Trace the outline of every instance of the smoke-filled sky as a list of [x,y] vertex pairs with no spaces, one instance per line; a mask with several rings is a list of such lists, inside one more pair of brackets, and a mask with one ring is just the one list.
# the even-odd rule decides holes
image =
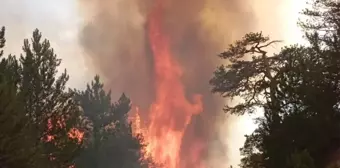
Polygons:
[[30,38],[34,29],[37,28],[43,33],[43,37],[48,38],[59,57],[63,58],[62,68],[66,68],[72,76],[70,83],[71,87],[80,87],[91,78],[94,73],[88,70],[88,68],[83,59],[82,49],[78,47],[77,36],[78,28],[81,24],[82,19],[78,15],[77,7],[77,2],[72,0],[1,0],[0,5],[1,5],[0,16],[0,26],[6,26],[7,30],[6,29],[7,44],[5,50],[6,53],[12,53],[17,54],[21,53],[21,48],[24,38]]
[[[90,80],[94,74],[100,74],[104,79],[107,87],[112,90],[115,98],[124,91],[131,97],[133,102],[140,106],[147,116],[149,107],[155,100],[158,91],[154,90],[156,77],[153,66],[155,62],[148,38],[148,18],[156,0],[140,1],[136,0],[1,0],[0,25],[7,26],[7,44],[6,53],[20,53],[23,38],[28,38],[34,28],[39,28],[45,37],[50,40],[58,55],[63,59],[62,68],[67,68],[71,76],[70,87],[84,87],[86,82]],[[235,117],[227,118],[221,111],[222,100],[209,94],[208,81],[211,74],[218,61],[215,56],[229,43],[239,38],[246,32],[263,30],[264,34],[268,34],[274,39],[285,40],[286,44],[302,41],[296,24],[299,12],[305,0],[289,0],[167,0],[160,23],[164,34],[169,36],[170,49],[174,57],[179,63],[183,72],[181,79],[188,101],[193,94],[202,94],[204,110],[201,114],[192,117],[188,128],[182,128],[185,132],[182,144],[182,155],[187,155],[191,142],[195,139],[206,141],[208,148],[200,157],[216,168],[226,167],[231,164],[236,165],[240,159],[238,149],[243,145],[243,135],[255,128],[248,117],[240,119]],[[280,50],[279,45],[272,50]]]

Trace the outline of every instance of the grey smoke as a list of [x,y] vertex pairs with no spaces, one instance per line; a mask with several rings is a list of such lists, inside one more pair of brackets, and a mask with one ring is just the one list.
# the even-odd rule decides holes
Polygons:
[[[181,159],[184,160],[189,151],[191,146],[190,142],[194,139],[198,139],[206,143],[206,149],[201,154],[202,163],[212,157],[218,160],[218,156],[225,157],[227,147],[224,148],[215,126],[223,119],[219,119],[222,105],[221,99],[211,94],[208,82],[218,62],[216,55],[220,52],[224,44],[233,40],[232,38],[247,31],[253,23],[252,13],[238,0],[167,0],[168,6],[164,12],[165,16],[162,21],[163,27],[170,38],[172,52],[182,67],[184,74],[182,79],[188,98],[193,94],[198,93],[203,95],[204,109],[203,113],[193,117],[191,122],[183,138],[181,149]],[[145,113],[154,99],[153,70],[153,61],[147,37],[146,18],[155,1],[150,0],[141,2],[137,0],[78,0],[84,17],[88,22],[83,28],[79,36],[80,43],[87,53],[89,59],[96,70],[104,77],[106,86],[112,90],[116,99],[123,91],[131,98],[134,104],[139,106]],[[214,21],[215,26],[207,26],[202,16],[203,10],[213,10],[218,9],[220,18]],[[226,36],[219,36],[217,29],[225,28]],[[193,167],[188,162],[185,168]],[[148,114],[142,114],[143,118]]]

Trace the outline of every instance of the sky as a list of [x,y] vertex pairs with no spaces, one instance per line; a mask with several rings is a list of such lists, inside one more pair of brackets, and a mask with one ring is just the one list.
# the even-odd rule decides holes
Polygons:
[[43,38],[47,38],[51,42],[51,46],[55,49],[55,53],[62,59],[61,69],[67,68],[67,69],[71,77],[69,83],[69,87],[84,87],[86,82],[90,80],[95,73],[90,71],[87,67],[82,56],[84,53],[78,45],[77,35],[78,27],[81,25],[82,21],[78,16],[76,1],[70,0],[1,0],[2,9],[0,11],[0,26],[6,26],[7,45],[4,52],[19,55],[20,53],[24,38],[31,38],[33,30],[37,28],[42,32]]
[[[7,45],[5,49],[6,53],[20,54],[24,38],[30,38],[33,30],[37,27],[43,34],[43,36],[50,40],[55,51],[62,60],[61,68],[67,68],[68,72],[71,76],[69,86],[74,87],[81,88],[97,73],[92,71],[87,62],[83,58],[84,52],[78,44],[77,34],[79,28],[82,24],[82,18],[79,17],[77,2],[74,0],[1,0],[0,21],[0,26],[6,26],[7,30],[6,36],[7,38]],[[305,4],[305,0],[253,0],[251,7],[255,12],[257,23],[254,27],[255,31],[263,30],[264,34],[268,34],[273,39],[284,40],[284,44],[292,44],[298,42],[302,42],[301,33],[296,24],[298,18],[298,14]],[[254,130],[255,126],[251,120],[252,117],[244,117],[240,118],[235,118],[233,124],[227,123],[220,126],[221,132],[227,127],[230,130],[225,139],[229,139],[228,143],[231,147],[230,154],[233,165],[237,164],[240,158],[238,150],[242,145],[244,140],[243,135]],[[281,47],[277,46],[271,50],[278,51]]]

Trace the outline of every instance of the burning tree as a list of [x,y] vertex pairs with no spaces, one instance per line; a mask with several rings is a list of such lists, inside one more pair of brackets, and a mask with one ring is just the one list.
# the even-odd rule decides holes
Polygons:
[[[69,137],[69,132],[74,128],[79,128],[81,123],[79,106],[73,99],[73,93],[69,91],[65,91],[67,82],[69,78],[65,70],[60,76],[57,76],[57,69],[60,64],[61,60],[57,58],[48,40],[41,40],[41,33],[37,30],[35,30],[30,44],[29,40],[25,40],[24,43],[23,50],[25,54],[20,56],[19,62],[20,66],[16,71],[18,75],[17,78],[19,95],[22,99],[25,112],[34,126],[35,131],[31,136],[42,139],[38,145],[42,149],[44,157],[41,157],[45,163],[38,165],[44,167],[67,167],[71,165],[73,160],[81,146],[77,140]],[[45,139],[47,135],[53,136],[53,140],[49,141]],[[50,122],[52,127],[47,124]]]
[[87,167],[91,168],[120,167],[143,167],[147,168],[150,167],[152,162],[144,157],[143,153],[145,145],[143,143],[143,137],[138,133],[135,137],[132,131],[131,125],[128,120],[128,112],[129,114],[131,104],[130,99],[123,94],[116,103],[112,103],[111,96],[111,91],[107,92],[103,89],[104,85],[100,81],[99,76],[95,76],[94,81],[89,85],[85,91],[77,91],[76,100],[79,101],[84,113],[85,118],[88,122],[88,131],[84,139],[87,147],[76,161],[78,167],[86,168]]
[[[8,131],[1,131],[1,147],[1,167],[11,166],[18,167],[52,167],[65,168],[70,166],[81,145],[78,140],[69,136],[70,131],[74,128],[79,128],[80,120],[80,111],[77,103],[73,99],[73,93],[65,91],[65,87],[68,77],[66,71],[57,78],[57,69],[61,60],[57,58],[48,40],[41,41],[41,33],[37,30],[35,30],[30,44],[29,40],[24,40],[23,53],[18,60],[15,56],[9,56],[2,59],[1,64],[2,83],[1,90],[1,114],[2,124],[8,123]],[[0,39],[2,47],[4,40]],[[17,144],[17,149],[12,146]],[[3,96],[8,96],[7,99]]]

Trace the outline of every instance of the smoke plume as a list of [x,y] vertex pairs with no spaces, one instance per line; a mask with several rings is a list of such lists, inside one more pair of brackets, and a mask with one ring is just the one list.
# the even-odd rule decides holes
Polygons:
[[[252,12],[247,1],[233,0],[163,0],[162,15],[159,23],[163,34],[167,36],[171,55],[178,64],[182,72],[180,81],[183,86],[185,97],[190,101],[193,95],[198,94],[202,96],[203,108],[201,113],[192,115],[190,121],[185,129],[181,140],[179,158],[182,166],[175,168],[189,168],[197,166],[188,161],[192,155],[193,142],[200,142],[201,150],[195,152],[196,161],[204,162],[205,166],[218,168],[224,166],[226,157],[227,148],[222,141],[216,128],[225,119],[221,119],[223,102],[218,98],[210,93],[208,82],[216,65],[220,63],[216,56],[228,44],[250,30],[254,20]],[[142,110],[141,119],[147,123],[152,122],[149,113],[150,105],[154,103],[157,96],[155,82],[158,78],[155,74],[155,59],[149,39],[149,33],[148,18],[159,0],[79,0],[81,15],[85,18],[86,22],[79,35],[80,43],[88,55],[87,60],[104,79],[107,88],[111,89],[116,99],[123,91],[132,99],[134,105],[138,106]],[[174,123],[181,124],[181,113],[175,113],[178,120]]]

